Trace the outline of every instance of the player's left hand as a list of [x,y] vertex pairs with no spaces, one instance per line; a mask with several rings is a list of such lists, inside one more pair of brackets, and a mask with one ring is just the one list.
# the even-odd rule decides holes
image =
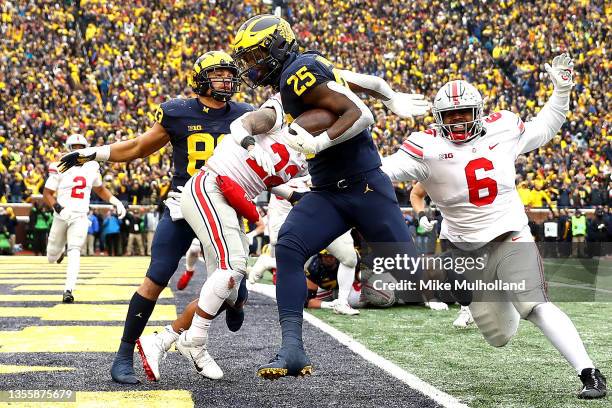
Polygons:
[[269,153],[264,150],[262,147],[256,144],[248,147],[248,155],[251,159],[255,160],[258,165],[270,176],[275,174],[274,162],[272,158]]
[[416,116],[422,116],[429,112],[431,105],[422,94],[414,94],[395,92],[392,98],[382,103],[395,114],[402,118],[408,118]]
[[545,64],[545,68],[552,82],[553,82],[554,90],[563,93],[569,93],[574,85],[573,78],[573,73],[574,63],[572,58],[567,53],[563,53],[555,57],[552,62],[552,66],[547,63]]

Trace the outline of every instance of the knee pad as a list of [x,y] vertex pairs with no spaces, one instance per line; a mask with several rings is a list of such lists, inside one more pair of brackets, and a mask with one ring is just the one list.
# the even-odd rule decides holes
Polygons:
[[477,326],[485,339],[491,346],[498,347],[502,347],[506,345],[516,333],[520,321],[520,317],[513,305],[509,302],[492,302],[488,303],[488,307],[479,302],[470,304],[470,310]]
[[209,278],[211,282],[213,291],[214,294],[223,299],[227,299],[234,291],[236,294],[243,278],[243,274],[239,272],[228,269],[217,269]]

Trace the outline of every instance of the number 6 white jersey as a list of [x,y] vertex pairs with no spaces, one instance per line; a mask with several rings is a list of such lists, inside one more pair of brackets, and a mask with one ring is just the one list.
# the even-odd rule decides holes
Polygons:
[[567,109],[560,103],[548,103],[534,120],[524,123],[518,116],[509,111],[496,112],[483,118],[484,134],[465,143],[454,143],[433,129],[411,134],[396,153],[383,159],[382,169],[395,181],[418,180],[423,184],[429,196],[442,212],[441,237],[457,242],[485,243],[508,231],[521,231],[528,222],[523,206],[515,186],[515,161],[518,155],[532,150],[547,143],[559,130],[564,120]]
[[90,161],[81,166],[75,166],[69,169],[65,173],[60,173],[54,163],[49,166],[49,176],[44,187],[57,192],[57,200],[62,207],[67,208],[72,212],[77,213],[87,213],[89,209],[91,191],[92,187],[97,187],[102,186],[102,180],[100,175],[98,162]]

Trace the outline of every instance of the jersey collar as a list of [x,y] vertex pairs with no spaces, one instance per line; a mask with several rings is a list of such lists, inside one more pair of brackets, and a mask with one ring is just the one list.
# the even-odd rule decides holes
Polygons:
[[198,111],[213,117],[219,117],[223,116],[229,112],[230,108],[230,101],[226,102],[225,106],[221,108],[217,109],[209,107],[205,105],[196,97],[195,100],[198,107]]

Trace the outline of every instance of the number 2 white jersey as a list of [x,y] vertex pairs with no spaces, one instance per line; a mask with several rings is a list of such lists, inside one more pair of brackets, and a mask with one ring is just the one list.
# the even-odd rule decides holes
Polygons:
[[527,224],[528,220],[515,185],[515,160],[519,154],[532,150],[548,142],[558,131],[565,117],[564,112],[548,110],[544,115],[524,124],[518,116],[509,111],[496,112],[482,119],[486,133],[465,143],[454,143],[441,135],[439,130],[431,130],[411,134],[397,153],[384,158],[382,169],[394,180],[419,180],[424,186],[429,196],[442,212],[441,237],[457,242],[485,243],[508,231],[521,231]]
[[56,199],[62,207],[67,208],[72,212],[77,213],[87,213],[89,209],[91,191],[92,187],[97,187],[102,186],[102,179],[100,174],[98,162],[91,161],[79,166],[75,166],[62,173],[59,172],[55,163],[49,165],[49,176],[45,184],[45,188],[56,191]]
[[246,149],[236,143],[233,137],[225,137],[215,149],[213,154],[208,160],[205,166],[220,175],[228,176],[242,187],[250,198],[253,199],[269,187],[283,184],[293,178],[307,173],[307,161],[303,154],[292,149],[284,143],[280,131],[283,121],[282,106],[279,99],[276,95],[263,104],[262,107],[273,107],[277,113],[277,122],[272,130],[264,135],[258,135],[254,137],[257,145],[270,154],[274,161],[276,174],[270,177],[253,159],[249,157]]

